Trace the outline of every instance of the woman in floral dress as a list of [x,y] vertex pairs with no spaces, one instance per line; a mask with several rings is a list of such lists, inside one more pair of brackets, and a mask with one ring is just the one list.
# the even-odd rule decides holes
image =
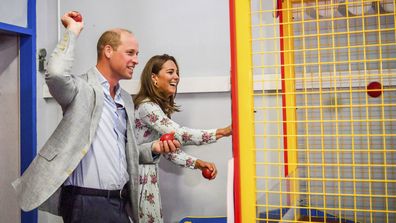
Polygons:
[[[177,63],[174,57],[165,54],[152,57],[147,63],[141,75],[141,86],[140,90],[134,99],[135,109],[135,134],[139,144],[156,140],[163,134],[171,132],[175,132],[175,138],[180,141],[183,145],[201,145],[216,142],[216,140],[225,136],[230,136],[232,132],[230,125],[224,128],[204,130],[194,129],[181,126],[170,119],[172,113],[180,111],[174,101],[176,94],[179,81],[179,71]],[[141,222],[154,223],[158,223],[163,222],[162,209],[158,181],[158,166],[159,158],[156,163],[140,165],[140,187],[139,216]],[[165,158],[180,166],[195,169],[209,168],[212,172],[212,179],[216,178],[217,170],[213,163],[203,161],[185,153],[181,149],[176,152],[164,155]]]

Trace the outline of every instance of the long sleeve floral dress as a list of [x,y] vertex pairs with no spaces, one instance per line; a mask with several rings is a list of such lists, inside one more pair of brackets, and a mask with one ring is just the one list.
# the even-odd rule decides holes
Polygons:
[[[182,145],[201,145],[216,142],[216,129],[204,130],[192,129],[181,126],[167,117],[166,115],[157,104],[147,101],[139,105],[139,106],[135,111],[135,133],[138,144],[150,142],[158,139],[163,134],[175,131],[175,138],[179,140]],[[159,223],[163,222],[162,209],[159,187],[158,165],[159,158],[155,164],[145,164],[139,165],[140,182],[139,187],[140,196],[139,201],[139,216],[141,222],[150,223]],[[193,169],[197,158],[187,154],[181,150],[178,150],[178,152],[166,154],[162,156],[179,166]]]

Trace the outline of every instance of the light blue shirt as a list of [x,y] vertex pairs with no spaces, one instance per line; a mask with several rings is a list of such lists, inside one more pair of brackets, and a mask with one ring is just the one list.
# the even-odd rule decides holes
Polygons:
[[109,90],[109,83],[97,69],[99,83],[102,85],[104,94],[104,103],[103,110],[96,133],[91,146],[87,153],[70,177],[66,180],[65,185],[73,185],[82,187],[112,190],[121,189],[129,179],[125,152],[126,136],[126,113],[124,105],[124,102],[121,97],[119,84],[117,87],[114,99],[111,96]]

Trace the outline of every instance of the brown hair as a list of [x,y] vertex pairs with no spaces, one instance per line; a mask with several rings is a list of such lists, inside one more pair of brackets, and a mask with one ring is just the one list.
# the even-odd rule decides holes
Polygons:
[[106,45],[110,45],[114,50],[117,50],[118,46],[121,45],[121,35],[122,33],[126,33],[133,34],[131,31],[124,29],[119,28],[117,29],[109,30],[103,33],[99,39],[97,43],[97,56],[99,60],[100,56],[101,55],[103,50]]
[[165,97],[154,85],[152,78],[152,74],[159,75],[159,73],[162,68],[163,64],[170,60],[174,62],[179,71],[179,67],[175,58],[172,56],[165,54],[162,55],[158,55],[151,57],[149,61],[146,64],[142,72],[140,80],[140,89],[136,96],[134,97],[134,101],[135,109],[142,103],[147,99],[159,105],[164,113],[169,117],[172,113],[180,111],[178,106],[175,104],[174,100],[176,96],[176,93],[168,98]]

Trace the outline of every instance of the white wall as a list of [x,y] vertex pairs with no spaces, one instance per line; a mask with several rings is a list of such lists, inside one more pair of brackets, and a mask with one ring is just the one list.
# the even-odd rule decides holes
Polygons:
[[[214,1],[209,0],[197,1],[173,0],[169,1],[151,0],[143,1],[117,0],[100,2],[92,0],[82,1],[70,0],[61,2],[61,15],[68,10],[76,10],[81,12],[85,23],[85,27],[79,39],[74,73],[80,73],[85,71],[96,62],[96,41],[101,33],[107,29],[114,27],[123,27],[132,30],[138,38],[140,43],[140,63],[134,73],[134,79],[138,79],[141,71],[146,61],[155,54],[167,53],[175,56],[179,63],[181,71],[181,78],[193,77],[229,76],[230,70],[228,0]],[[187,152],[204,160],[215,162],[220,173],[215,181],[208,181],[203,179],[199,172],[176,167],[165,160],[161,161],[160,182],[163,200],[165,222],[176,222],[188,215],[226,215],[226,162],[232,155],[231,137],[214,144],[198,148],[192,147],[186,148]],[[178,104],[182,106],[183,111],[172,118],[183,125],[194,128],[212,128],[223,127],[231,123],[231,111],[230,96],[228,92],[215,94],[211,93],[179,94],[177,98]],[[57,26],[59,22],[56,17],[57,11],[56,1],[37,0],[37,6],[38,48],[46,48],[49,55],[57,42]],[[41,147],[59,122],[61,112],[58,105],[51,99],[42,99],[42,91],[43,79],[39,73],[37,91],[38,104],[37,109],[38,147]],[[39,223],[55,223],[61,220],[43,212],[39,212]]]
[[[61,1],[61,15],[68,10],[77,10],[83,14],[85,25],[78,44],[83,47],[77,49],[76,57],[79,62],[75,64],[74,71],[78,73],[84,72],[88,66],[96,63],[96,40],[102,32],[110,28],[121,27],[129,29],[135,33],[139,41],[140,47],[140,64],[135,71],[134,79],[139,78],[140,72],[143,68],[146,61],[153,55],[167,53],[175,56],[178,61],[183,76],[202,76],[229,75],[230,71],[228,0],[214,1],[210,0],[196,1],[175,0],[167,1],[154,0],[140,1],[120,0],[99,2],[92,0],[83,1],[71,0],[69,1]],[[118,7],[115,11],[107,9]]]
[[0,108],[0,168],[1,172],[0,177],[0,222],[20,222],[20,211],[17,204],[17,200],[13,189],[10,183],[20,175],[20,164],[19,160],[20,155],[19,130],[19,73],[18,37],[15,35],[10,35],[3,33],[0,36],[0,99],[1,103]]
[[[220,139],[217,143],[198,147],[193,146],[186,147],[186,152],[203,160],[214,162],[218,169],[218,175],[215,180],[209,181],[203,178],[200,172],[177,167],[163,158],[160,163],[160,186],[164,212],[164,218],[165,222],[176,222],[184,217],[188,215],[197,216],[226,216],[226,198],[227,162],[232,156],[232,151],[231,138]],[[177,96],[177,101],[182,107],[182,112],[175,115],[173,119],[186,126],[205,129],[227,126],[231,119],[230,115],[231,107],[229,93],[221,93],[217,94],[209,93],[202,93],[200,94],[183,94]]]
[[[43,73],[37,72],[37,151],[41,148],[52,133],[61,119],[61,107],[52,99],[43,99],[42,94],[42,87],[44,83]],[[54,48],[57,42],[57,26],[60,22],[57,18],[57,1],[36,0],[37,20],[37,49],[45,48],[47,51],[47,60],[49,55]],[[58,217],[47,213],[39,211],[39,223],[59,223],[64,222]]]
[[[199,1],[185,0],[172,0],[168,1],[154,0],[147,1],[135,1],[136,3],[132,9],[132,18],[131,23],[141,43],[141,60],[142,64],[155,54],[168,53],[175,56],[179,63],[182,77],[187,76],[204,76],[229,75],[230,71],[229,36],[229,31],[228,0],[203,0]],[[139,68],[143,69],[143,65]]]
[[1,3],[0,12],[0,22],[5,23],[23,27],[27,27],[27,0],[1,0],[0,5]]

